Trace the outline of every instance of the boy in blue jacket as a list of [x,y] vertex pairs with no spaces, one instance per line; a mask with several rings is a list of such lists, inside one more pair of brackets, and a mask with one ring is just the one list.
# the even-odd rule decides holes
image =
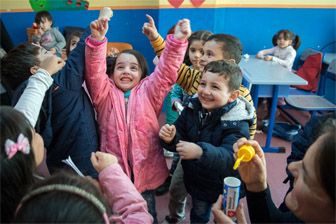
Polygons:
[[[43,138],[45,146],[47,150],[47,164],[50,172],[52,173],[66,166],[62,161],[70,156],[82,173],[97,178],[98,176],[90,161],[91,153],[96,152],[99,148],[99,141],[94,111],[90,100],[83,86],[84,79],[85,57],[85,45],[84,40],[91,32],[89,27],[82,36],[77,46],[69,55],[64,67],[52,77],[54,80],[53,84],[45,95],[38,121],[35,127],[36,131],[40,133]],[[1,66],[2,80],[10,93],[11,102],[14,106],[26,87],[28,78],[37,71],[40,65],[40,56],[45,53],[43,48],[32,44],[22,44],[8,52],[7,56],[1,61]]]
[[167,124],[162,127],[159,133],[161,139],[161,143],[164,148],[179,153],[182,160],[182,165],[184,173],[184,181],[187,191],[192,196],[192,207],[190,215],[190,219],[191,223],[207,223],[210,217],[211,207],[218,197],[223,191],[223,179],[228,176],[238,176],[237,172],[233,170],[234,159],[233,156],[233,144],[241,137],[249,138],[249,126],[253,121],[254,108],[251,105],[245,98],[239,96],[239,89],[242,79],[242,73],[238,65],[232,62],[221,60],[211,62],[205,66],[198,89],[197,97],[191,99],[188,105],[174,124],[172,125]]

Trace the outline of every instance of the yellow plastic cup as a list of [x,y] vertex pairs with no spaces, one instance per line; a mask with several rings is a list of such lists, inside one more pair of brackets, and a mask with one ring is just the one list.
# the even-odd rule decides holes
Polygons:
[[255,152],[254,148],[250,145],[244,145],[240,147],[237,154],[238,157],[234,165],[233,169],[236,170],[239,166],[242,161],[245,162],[247,162],[251,160],[255,154]]

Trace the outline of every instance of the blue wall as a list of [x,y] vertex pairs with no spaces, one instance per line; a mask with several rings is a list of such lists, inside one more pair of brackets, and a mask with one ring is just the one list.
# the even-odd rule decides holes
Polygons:
[[[271,40],[273,35],[279,30],[284,28],[292,30],[300,36],[302,40],[302,44],[298,51],[298,55],[307,47],[318,49],[335,40],[336,28],[335,21],[336,9],[281,9],[238,8],[198,9],[187,9],[119,10],[114,10],[114,16],[110,24],[110,29],[107,36],[110,41],[122,41],[131,43],[135,49],[143,53],[146,57],[151,68],[153,68],[151,60],[154,56],[152,49],[146,38],[141,32],[142,25],[146,20],[145,13],[150,14],[155,18],[160,33],[164,35],[167,31],[178,19],[187,18],[191,20],[193,30],[209,30],[215,33],[228,33],[236,36],[240,38],[244,46],[244,53],[255,54],[258,50],[271,47],[272,45]],[[31,26],[33,22],[35,13],[33,12],[23,12],[21,13],[2,13],[1,17],[15,45],[26,40],[26,28]],[[56,26],[58,26],[62,31],[64,26],[80,26],[85,27],[94,19],[99,15],[98,11],[51,11]],[[329,48],[328,51],[333,50]]]

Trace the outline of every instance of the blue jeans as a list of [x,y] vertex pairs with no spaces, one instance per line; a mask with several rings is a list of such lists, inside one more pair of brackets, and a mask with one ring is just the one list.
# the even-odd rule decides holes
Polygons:
[[142,193],[141,194],[147,203],[148,211],[152,216],[154,221],[152,222],[155,224],[157,224],[158,223],[156,210],[155,195],[155,190],[148,190]]
[[190,222],[193,223],[206,223],[209,221],[210,217],[212,204],[208,202],[196,199],[197,198],[192,198],[192,208],[190,214]]

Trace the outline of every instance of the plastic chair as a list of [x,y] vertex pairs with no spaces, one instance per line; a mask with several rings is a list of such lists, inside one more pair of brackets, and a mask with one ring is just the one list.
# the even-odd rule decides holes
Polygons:
[[309,95],[314,94],[311,92],[316,92],[319,88],[320,79],[321,75],[322,67],[322,60],[323,56],[322,52],[310,48],[306,48],[301,55],[299,63],[301,65],[297,71],[296,72],[297,75],[308,81],[308,85],[298,85],[292,86],[298,89],[291,89],[290,91],[290,95],[301,95],[301,94],[305,95]]
[[[315,112],[328,111],[336,111],[336,105],[324,97],[326,96],[316,94],[314,95],[291,95],[285,98],[285,102],[286,102],[288,106],[292,107],[299,110],[307,111],[315,113]],[[325,74],[322,75],[323,79],[321,77],[321,84],[318,86],[323,86],[322,83],[325,80],[322,80],[327,78],[331,79],[336,80],[336,60],[335,60],[330,63],[330,64]],[[318,94],[321,91],[317,91]]]

